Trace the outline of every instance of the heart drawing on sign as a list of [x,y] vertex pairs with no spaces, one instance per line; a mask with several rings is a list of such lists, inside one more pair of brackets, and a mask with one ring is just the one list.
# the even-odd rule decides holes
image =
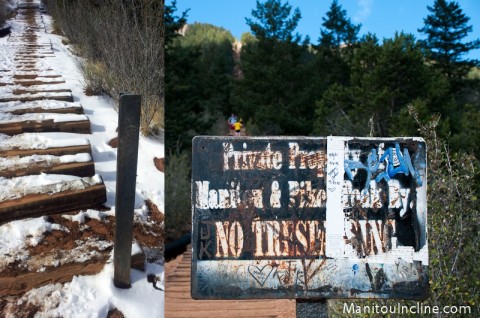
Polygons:
[[253,278],[263,287],[263,286],[273,270],[273,267],[267,264],[262,267],[254,265],[249,265],[248,270],[248,271]]

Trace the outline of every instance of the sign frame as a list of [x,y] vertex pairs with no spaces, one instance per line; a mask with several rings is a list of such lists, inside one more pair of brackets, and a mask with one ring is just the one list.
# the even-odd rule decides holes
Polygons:
[[199,136],[192,140],[192,278],[191,293],[193,299],[239,299],[262,298],[312,299],[335,298],[379,298],[424,299],[428,297],[428,271],[426,143],[422,138],[292,137],[223,137]]

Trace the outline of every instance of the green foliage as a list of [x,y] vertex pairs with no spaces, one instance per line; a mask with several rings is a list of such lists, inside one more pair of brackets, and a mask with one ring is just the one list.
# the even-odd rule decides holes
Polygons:
[[329,134],[368,135],[373,125],[373,132],[375,136],[409,135],[415,133],[413,122],[405,113],[406,106],[417,100],[422,100],[428,109],[435,111],[444,110],[449,99],[445,95],[446,84],[438,74],[425,64],[421,48],[412,35],[400,33],[395,35],[394,39],[385,39],[380,46],[376,37],[369,35],[363,39],[353,53],[350,71],[349,85],[332,85],[317,103],[315,132],[322,135]]
[[252,10],[252,15],[254,19],[247,18],[246,21],[255,37],[260,40],[267,40],[269,39],[277,41],[298,43],[301,39],[299,33],[293,34],[301,17],[300,11],[297,7],[291,15],[292,8],[288,3],[282,4],[282,0],[268,0],[262,3],[259,1],[256,2],[256,10]]
[[[258,3],[248,20],[252,33],[242,34],[242,50],[234,61],[232,50],[233,37],[226,30],[203,24],[191,24],[183,37],[175,33],[167,48],[167,99],[166,152],[189,148],[192,135],[221,132],[227,116],[232,112],[243,118],[250,135],[308,135],[395,136],[418,135],[418,126],[422,127],[421,133],[429,144],[429,229],[431,252],[432,300],[427,300],[425,304],[478,304],[478,284],[469,279],[469,273],[478,277],[476,253],[478,249],[478,198],[480,186],[480,177],[478,173],[480,107],[478,69],[471,69],[470,77],[455,82],[441,66],[441,58],[434,60],[421,43],[410,34],[398,33],[380,42],[374,34],[368,34],[357,41],[358,26],[353,25],[336,0],[324,21],[319,45],[311,47],[295,30],[300,18],[300,12],[279,0]],[[464,65],[459,54],[453,66]],[[181,26],[182,14],[172,25]],[[443,145],[449,143],[451,152]]]
[[311,107],[313,100],[313,96],[309,94],[310,82],[312,71],[310,67],[309,54],[305,47],[301,47],[284,42],[270,43],[260,42],[242,47],[242,57],[240,66],[243,75],[242,79],[235,82],[236,85],[232,102],[242,117],[253,120],[259,129],[259,133],[268,135],[279,134],[292,134],[296,133],[307,134],[311,131]]
[[189,148],[193,135],[204,134],[215,121],[230,110],[230,83],[234,67],[232,45],[234,38],[229,31],[210,25],[197,23],[188,26],[184,36],[176,38],[172,43],[166,59],[166,102],[168,106],[168,114],[166,121],[167,149],[174,151],[178,145],[182,149]]
[[358,35],[361,25],[355,25],[351,23],[346,11],[338,3],[338,1],[333,0],[329,10],[323,18],[321,33],[319,40],[319,45],[315,47],[316,51],[315,64],[315,76],[313,76],[314,85],[317,97],[320,98],[327,89],[332,85],[347,85],[350,81],[350,66],[352,54],[358,39]]
[[463,56],[470,51],[480,47],[480,39],[474,41],[464,42],[464,40],[472,30],[472,26],[467,24],[470,18],[465,15],[457,2],[444,0],[435,0],[434,5],[427,7],[430,13],[424,20],[424,27],[418,30],[428,36],[425,45],[431,52],[431,58],[434,62],[433,66],[440,69],[447,77],[456,80],[461,79],[468,74],[469,69],[475,64],[475,61],[467,61],[463,60]]
[[247,43],[242,47],[240,67],[243,75],[241,79],[236,81],[232,98],[234,109],[245,119],[254,125],[259,133],[268,135],[285,134],[307,134],[311,131],[312,117],[312,105],[314,101],[314,94],[311,94],[311,79],[313,75],[312,63],[313,59],[306,44],[299,44],[301,37],[297,34],[293,34],[300,16],[297,8],[290,17],[292,8],[287,4],[282,5],[280,1],[268,1],[263,4],[257,3],[257,9],[251,12],[256,19],[246,19],[257,40]]
[[[190,179],[190,159],[189,150],[193,136],[207,133],[218,120],[229,108],[230,78],[234,68],[232,45],[234,38],[227,30],[210,25],[197,23],[185,27],[178,18],[170,24],[186,31],[182,37],[175,33],[168,46],[166,64],[166,102],[167,106],[166,127],[166,186],[165,206],[166,210],[166,242],[174,240],[191,230]],[[175,16],[173,10],[170,15]]]
[[167,49],[165,54],[168,54],[168,49],[173,40],[179,36],[178,31],[186,24],[187,18],[188,10],[184,12],[179,16],[175,15],[177,10],[176,3],[178,2],[175,0],[173,0],[170,5],[165,5],[164,23],[165,33],[165,45]]
[[[473,180],[479,175],[479,165],[477,160],[472,156],[464,154],[452,154],[447,147],[445,140],[439,138],[436,130],[440,121],[440,116],[434,115],[425,123],[419,120],[419,115],[413,107],[409,107],[409,111],[419,127],[420,135],[427,141],[428,197],[428,226],[430,297],[421,304],[425,306],[437,306],[442,310],[444,306],[470,306],[471,314],[455,315],[459,317],[478,317],[480,313],[478,294],[480,287],[480,269],[478,265],[479,236],[480,224],[478,199],[479,191],[475,189]],[[349,304],[353,302],[357,306],[370,306],[374,305],[396,307],[398,303],[403,306],[416,306],[416,302],[405,300],[355,300],[329,300],[329,311],[331,317],[358,317],[358,315],[345,315],[343,308],[345,303]],[[419,314],[408,314],[389,315],[389,317],[417,317]],[[360,317],[370,317],[365,314]]]
[[251,44],[257,41],[255,37],[249,32],[245,32],[243,33],[242,33],[240,41],[242,42],[240,43],[247,44],[245,45]]
[[471,68],[468,75],[468,79],[471,80],[480,80],[480,68],[478,67],[475,67]]
[[172,241],[179,238],[184,234],[190,232],[191,228],[191,216],[190,195],[191,191],[190,182],[190,160],[188,152],[185,151],[181,152],[171,153],[167,156],[165,176],[165,186],[166,190],[165,203],[166,210],[165,227],[165,236],[166,242]]
[[179,44],[183,46],[196,46],[198,47],[207,46],[214,43],[217,44],[232,44],[235,40],[231,32],[226,30],[226,29],[209,24],[199,23],[189,24],[184,36],[180,41]]
[[320,45],[332,48],[340,48],[342,45],[349,46],[357,42],[358,35],[361,25],[354,25],[347,16],[347,12],[339,5],[337,0],[333,0],[326,17],[322,18],[323,22],[322,25],[325,29],[321,29],[321,35],[319,39]]
[[412,114],[420,125],[420,133],[427,140],[428,154],[428,178],[429,226],[430,258],[431,300],[435,304],[442,306],[456,304],[472,305],[473,315],[477,317],[480,313],[478,305],[478,294],[480,286],[478,279],[473,279],[480,277],[480,270],[478,266],[478,254],[479,246],[478,235],[480,228],[478,196],[479,192],[474,187],[474,179],[479,175],[479,165],[475,157],[464,154],[452,154],[446,146],[446,142],[437,136],[436,130],[440,117],[435,117],[426,124],[420,122],[415,111],[411,110]]
[[461,149],[475,155],[478,158],[480,158],[480,143],[478,142],[480,139],[480,132],[479,128],[480,118],[480,110],[472,105],[467,104],[463,108],[457,124],[461,128],[456,134],[452,135],[449,141],[452,148],[457,150]]

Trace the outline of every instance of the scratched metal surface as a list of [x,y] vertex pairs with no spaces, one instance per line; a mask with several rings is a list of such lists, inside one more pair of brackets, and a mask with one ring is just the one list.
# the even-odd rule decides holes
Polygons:
[[424,141],[418,138],[374,139],[337,137],[321,138],[295,137],[196,137],[193,141],[192,184],[192,297],[198,299],[296,298],[390,298],[423,299],[428,296],[428,246],[426,228],[426,151]]

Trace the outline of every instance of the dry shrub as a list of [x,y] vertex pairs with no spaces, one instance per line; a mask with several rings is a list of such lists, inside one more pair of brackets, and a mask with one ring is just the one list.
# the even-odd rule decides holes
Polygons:
[[[479,160],[472,156],[464,153],[451,154],[445,141],[438,137],[436,130],[440,121],[440,115],[435,115],[426,123],[421,122],[417,113],[413,107],[409,107],[410,113],[418,124],[420,134],[427,142],[428,174],[428,225],[430,296],[427,300],[419,303],[423,306],[438,306],[440,313],[428,315],[430,317],[447,317],[442,311],[445,306],[468,306],[469,308],[456,307],[456,310],[463,310],[467,312],[458,312],[454,317],[480,317],[479,295],[480,291],[480,272],[478,261],[480,222],[478,194],[478,181],[474,181],[479,174]],[[346,314],[342,309],[352,303],[356,306],[367,306],[371,308],[375,305],[394,308],[399,304],[403,306],[416,306],[417,302],[408,300],[355,300],[329,300],[329,313],[331,317],[371,317],[367,314]],[[388,317],[417,317],[418,314],[389,314]]]
[[478,304],[478,297],[480,290],[480,270],[478,264],[479,236],[480,226],[478,194],[478,185],[475,180],[479,173],[479,160],[471,155],[463,153],[451,153],[445,141],[438,138],[436,132],[440,117],[435,115],[429,123],[423,124],[419,120],[412,106],[410,110],[420,127],[420,131],[427,141],[429,161],[428,172],[428,198],[430,261],[430,278],[431,296],[429,302],[441,307],[449,305],[470,305],[472,310],[471,316],[480,316],[480,308]]
[[110,75],[105,64],[101,62],[98,62],[86,60],[82,60],[78,63],[78,67],[81,72],[83,76],[83,82],[85,94],[88,96],[95,95],[99,95],[108,91],[108,88],[111,84]]
[[[163,1],[159,0],[142,1],[144,0],[122,1],[114,0],[96,1],[82,0],[78,1],[49,1],[49,9],[65,35],[74,43],[80,47],[79,51],[86,60],[80,63],[80,69],[85,76],[86,87],[90,93],[105,93],[117,100],[120,94],[125,92],[142,95],[142,111],[141,128],[143,133],[155,132],[163,127],[164,84],[163,29]],[[103,67],[99,69],[97,63],[101,63]]]

